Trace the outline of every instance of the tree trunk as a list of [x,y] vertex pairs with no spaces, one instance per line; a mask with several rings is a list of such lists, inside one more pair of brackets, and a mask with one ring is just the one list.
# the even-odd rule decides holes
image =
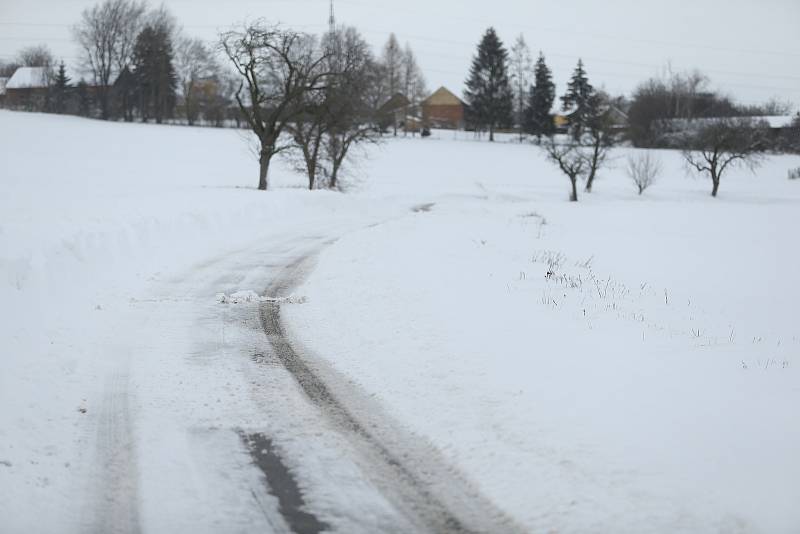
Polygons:
[[314,166],[309,166],[308,170],[309,188],[310,191],[313,191],[315,187],[316,181],[316,170]]
[[596,170],[592,169],[587,179],[587,183],[585,188],[585,192],[590,193],[591,193],[594,179],[596,174]]
[[570,180],[571,180],[572,192],[570,197],[570,201],[575,202],[579,201],[578,200],[577,183],[577,177],[571,177]]
[[718,192],[720,182],[719,177],[716,171],[713,168],[711,174],[713,186],[712,191],[712,197],[716,197]]
[[495,141],[494,134],[494,125],[490,125],[489,130],[490,134],[490,138],[489,140],[490,142],[494,142]]
[[109,96],[107,90],[102,89],[98,92],[100,93],[101,115],[101,120],[109,120],[110,116],[109,109]]
[[331,173],[329,183],[328,185],[329,189],[333,190],[337,189],[338,185],[338,178],[339,164],[335,160],[332,165]]
[[265,147],[261,149],[260,159],[260,163],[259,182],[258,189],[264,191],[268,190],[268,172],[271,158],[272,154],[270,147]]

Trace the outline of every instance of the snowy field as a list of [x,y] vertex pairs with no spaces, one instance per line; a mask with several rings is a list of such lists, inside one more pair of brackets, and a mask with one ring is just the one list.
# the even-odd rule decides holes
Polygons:
[[[567,181],[528,147],[442,140],[424,144],[402,142],[388,150],[380,166],[395,170],[395,188],[432,189],[430,211],[349,236],[323,253],[318,268],[301,291],[310,304],[289,310],[297,337],[391,407],[391,412],[441,449],[502,507],[535,532],[796,532],[800,525],[800,462],[795,454],[800,446],[800,331],[798,327],[800,186],[786,179],[786,169],[799,158],[773,157],[755,174],[732,172],[719,199],[711,199],[706,181],[686,177],[677,153],[661,152],[665,172],[660,182],[640,198],[619,169],[604,172],[594,192],[577,204],[566,203]],[[411,170],[407,161],[420,161],[422,169]]]
[[[711,199],[709,182],[687,176],[677,152],[658,152],[665,168],[659,182],[639,198],[623,173],[625,149],[578,204],[567,202],[568,182],[532,145],[479,142],[467,134],[438,133],[431,139],[390,139],[360,165],[348,194],[302,191],[303,179],[276,165],[273,193],[254,192],[256,165],[240,132],[106,123],[66,117],[0,112],[0,285],[2,354],[0,380],[0,515],[9,531],[81,530],[89,486],[96,485],[98,407],[121,375],[130,383],[133,436],[142,530],[164,532],[201,524],[207,532],[228,513],[240,513],[241,525],[256,525],[237,498],[244,485],[231,482],[233,466],[190,447],[184,433],[164,431],[172,423],[246,428],[259,418],[258,403],[236,398],[248,385],[251,367],[234,362],[231,350],[202,369],[180,367],[161,352],[159,341],[176,353],[213,341],[201,324],[181,325],[177,311],[215,310],[214,291],[263,290],[260,279],[226,276],[225,270],[259,262],[259,248],[301,235],[340,239],[322,251],[313,273],[295,293],[306,301],[285,308],[286,324],[312,360],[327,363],[422,441],[431,444],[504,512],[530,532],[797,532],[800,527],[800,331],[797,308],[800,297],[800,182],[786,180],[787,169],[800,166],[799,157],[771,156],[755,174],[735,169],[723,178],[719,199]],[[164,462],[164,450],[178,450],[220,470],[216,491],[194,486],[176,495],[160,476],[184,480],[201,476],[188,464]],[[167,499],[173,512],[199,510],[194,524],[179,522],[158,504]],[[338,487],[310,498],[333,511]],[[203,397],[225,391],[223,406],[209,408]],[[172,308],[154,306],[169,283]],[[330,516],[334,531],[352,531],[345,519]],[[383,502],[363,506],[378,516]]]

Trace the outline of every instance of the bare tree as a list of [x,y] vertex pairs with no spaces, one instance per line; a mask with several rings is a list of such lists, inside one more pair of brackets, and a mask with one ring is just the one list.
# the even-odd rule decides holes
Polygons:
[[326,96],[328,111],[330,116],[325,145],[325,155],[328,167],[326,171],[329,189],[339,188],[343,166],[352,156],[354,148],[365,143],[377,143],[380,139],[380,132],[374,127],[375,119],[375,109],[370,105],[371,99],[370,92],[376,88],[381,70],[377,68],[368,44],[355,28],[350,27],[336,33],[333,37],[336,43],[334,47],[335,53],[331,58],[331,69],[336,75],[332,80]]
[[[403,52],[402,61],[402,92],[409,102],[408,108],[404,110],[404,123],[410,115],[418,115],[419,108],[427,92],[425,78],[417,63],[416,58],[409,44],[407,43]],[[408,126],[406,123],[406,134],[408,130]]]
[[17,53],[16,63],[26,67],[43,67],[51,70],[55,65],[55,61],[49,48],[45,45],[35,45],[24,48]]
[[203,84],[217,84],[219,67],[212,51],[202,40],[196,38],[180,37],[177,44],[175,57],[176,69],[180,90],[183,98],[184,114],[189,124],[193,125],[198,118],[202,102],[205,95]]
[[[394,33],[391,33],[388,40],[383,49],[382,61],[385,79],[386,91],[390,98],[394,97],[401,90],[403,75],[403,52]],[[397,121],[395,120],[393,126],[393,132],[396,137],[397,134]]]
[[683,151],[683,156],[689,167],[699,173],[708,175],[712,181],[712,197],[717,196],[721,178],[728,168],[743,164],[753,170],[760,164],[765,144],[765,138],[763,125],[749,118],[739,118],[735,119],[708,119],[694,131],[686,136],[685,144],[688,148]]
[[305,93],[301,112],[287,126],[287,130],[293,137],[295,143],[294,150],[287,153],[295,168],[307,174],[309,190],[321,187],[338,188],[342,166],[351,154],[351,148],[366,141],[373,141],[379,137],[379,132],[374,126],[374,108],[371,104],[374,98],[370,94],[379,84],[381,71],[377,70],[366,42],[355,28],[348,27],[326,34],[322,40],[320,54],[326,57],[322,66],[329,74],[325,90]]
[[0,77],[11,77],[21,65],[15,61],[8,62],[4,62],[0,60]]
[[92,74],[100,104],[102,118],[107,119],[110,115],[110,87],[115,76],[129,66],[134,45],[141,26],[146,7],[144,1],[128,0],[105,0],[105,2],[83,11],[81,20],[73,29],[73,33],[84,54],[83,62],[85,70]]
[[273,156],[291,147],[291,143],[283,144],[281,137],[289,123],[298,115],[304,112],[303,100],[309,93],[323,91],[329,74],[323,67],[327,55],[314,53],[314,47],[308,46],[308,36],[278,26],[257,22],[237,31],[230,31],[221,35],[221,47],[242,79],[235,96],[243,118],[259,140],[259,190],[266,190],[268,186],[268,171]]
[[525,116],[531,85],[531,80],[533,73],[533,61],[531,52],[522,34],[520,34],[511,49],[510,67],[511,81],[514,94],[514,115],[515,121],[519,129],[520,141],[523,140]]
[[[585,191],[591,192],[599,170],[606,162],[611,151],[617,142],[617,135],[614,129],[610,109],[608,102],[594,106],[597,114],[589,119],[581,139],[583,146],[582,153],[586,159],[587,167],[587,177]],[[606,98],[598,97],[598,100],[607,100]]]
[[670,89],[670,103],[673,108],[672,115],[678,117],[693,118],[697,112],[698,96],[709,85],[709,79],[706,75],[699,71],[695,70],[683,73],[677,73],[673,71],[671,65],[667,65],[665,78],[667,79]]
[[142,27],[149,26],[167,35],[173,42],[179,38],[179,33],[178,22],[175,16],[168,10],[163,3],[158,8],[147,12],[142,20]]
[[309,95],[304,106],[306,110],[303,114],[298,115],[287,127],[287,131],[293,136],[295,150],[288,152],[290,159],[297,170],[306,174],[308,181],[308,190],[313,190],[319,186],[318,177],[321,170],[324,175],[325,171],[322,165],[322,157],[324,153],[324,142],[330,126],[329,113],[325,99],[316,95]]
[[[291,150],[286,152],[288,158],[298,172],[304,172],[307,177],[309,190],[313,190],[319,186],[318,175],[326,173],[323,167],[324,139],[329,131],[331,123],[331,112],[328,94],[330,90],[330,82],[323,91],[308,91],[301,98],[300,106],[302,111],[296,114],[291,121],[287,122],[286,130],[292,137],[294,142]],[[323,45],[318,54],[324,54],[326,45],[331,51],[336,44],[330,34],[325,36]],[[322,68],[332,69],[329,55]],[[313,46],[317,44],[309,40],[304,43],[308,46]]]
[[627,159],[627,166],[626,170],[628,175],[636,186],[639,196],[643,194],[645,190],[655,183],[661,171],[662,167],[661,161],[655,157],[648,151],[635,157],[631,156]]
[[587,158],[581,153],[580,146],[572,140],[560,145],[552,138],[548,138],[543,146],[549,160],[558,166],[561,171],[569,178],[571,186],[570,201],[578,202],[577,183],[578,178],[584,176],[587,170]]

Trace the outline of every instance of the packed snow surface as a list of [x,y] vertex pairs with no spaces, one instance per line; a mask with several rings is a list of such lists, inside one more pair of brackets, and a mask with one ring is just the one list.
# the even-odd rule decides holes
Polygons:
[[[786,179],[786,169],[800,167],[800,157],[771,156],[755,174],[735,169],[723,178],[719,199],[711,199],[709,182],[688,176],[675,152],[659,151],[665,169],[658,183],[639,198],[617,159],[579,203],[567,203],[568,182],[533,146],[508,139],[492,144],[462,133],[437,132],[432,139],[390,138],[356,168],[347,194],[302,191],[303,179],[276,164],[272,193],[254,191],[256,165],[243,134],[237,131],[104,123],[67,117],[0,112],[0,338],[0,531],[83,531],[97,527],[97,500],[111,500],[109,523],[147,532],[282,530],[273,497],[253,491],[260,483],[244,453],[233,429],[270,429],[313,508],[333,531],[357,533],[359,525],[398,526],[389,505],[361,482],[360,466],[345,460],[347,447],[291,387],[290,375],[261,364],[264,340],[256,317],[266,283],[298,255],[326,244],[310,277],[283,304],[288,329],[312,358],[326,362],[419,439],[430,443],[500,508],[531,532],[797,532],[800,527],[800,332],[798,328],[800,184]],[[107,458],[108,441],[121,453]]]

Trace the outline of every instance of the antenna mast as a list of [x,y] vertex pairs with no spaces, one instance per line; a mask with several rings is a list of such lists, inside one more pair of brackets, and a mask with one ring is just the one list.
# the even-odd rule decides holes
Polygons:
[[329,29],[331,34],[335,33],[335,23],[334,4],[334,0],[330,0],[330,4],[329,25]]

